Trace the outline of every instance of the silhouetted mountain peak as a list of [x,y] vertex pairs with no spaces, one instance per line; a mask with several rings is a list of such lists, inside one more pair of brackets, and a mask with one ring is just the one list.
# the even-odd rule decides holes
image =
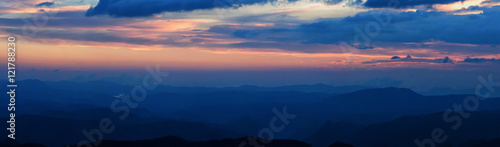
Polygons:
[[342,120],[338,122],[332,122],[331,120],[327,120],[324,126],[349,126],[353,125],[360,126],[360,125],[353,122]]
[[358,91],[356,92],[371,93],[375,94],[382,93],[389,93],[402,94],[406,94],[419,95],[419,96],[421,95],[417,93],[410,89],[406,88],[388,87],[384,88],[379,88],[367,89]]
[[259,86],[253,85],[241,85],[240,88],[259,88]]
[[327,99],[318,104],[323,107],[318,107],[319,111],[336,111],[345,112],[353,114],[374,113],[397,114],[401,114],[411,112],[415,112],[421,109],[426,103],[430,99],[425,99],[425,97],[409,89],[403,88],[398,88],[391,87],[387,88],[380,88],[360,90],[355,92],[337,95]]
[[412,90],[405,88],[388,87],[386,88],[378,88],[361,90],[350,93],[340,95],[337,97],[354,97],[352,98],[361,97],[368,97],[381,98],[395,97],[410,98],[419,97],[423,96],[417,93]]

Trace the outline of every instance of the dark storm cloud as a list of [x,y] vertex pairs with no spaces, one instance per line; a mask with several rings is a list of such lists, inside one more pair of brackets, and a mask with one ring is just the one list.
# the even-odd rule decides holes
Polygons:
[[54,5],[56,3],[52,2],[41,2],[43,3],[39,3],[34,6],[37,7],[43,7],[44,6],[49,7]]
[[417,6],[422,5],[426,5],[443,4],[447,4],[457,2],[462,2],[465,0],[367,0],[363,5],[367,7],[376,8],[382,8],[386,7],[391,8],[405,8]]
[[[276,40],[285,42],[290,41],[299,41],[305,44],[317,43],[326,44],[332,44],[340,42],[351,42],[357,34],[355,27],[365,31],[364,26],[371,22],[378,22],[373,16],[380,16],[388,14],[391,15],[391,24],[381,29],[380,37],[372,38],[372,40],[384,40],[384,37],[389,37],[394,34],[400,33],[404,33],[393,26],[396,24],[412,24],[407,22],[409,22],[436,16],[445,15],[445,13],[435,12],[404,12],[402,13],[390,11],[368,11],[370,12],[360,13],[354,16],[350,16],[342,19],[322,19],[313,23],[302,24],[293,28],[268,27],[264,28],[262,27],[258,28],[250,26],[248,27],[237,27],[213,26],[209,31],[220,33],[230,34],[236,37],[268,40],[272,38]],[[403,41],[424,40],[429,38],[427,37],[417,35],[419,36],[394,37],[399,42]],[[280,37],[270,37],[268,36],[282,36]]]
[[[224,8],[238,8],[244,5],[259,4],[276,1],[274,0],[100,0],[98,4],[94,7],[89,8],[85,16],[108,15],[116,17],[141,17],[150,16],[164,12],[175,12],[190,11],[207,9]],[[299,0],[288,0],[288,2],[295,2]]]
[[[361,35],[368,36],[370,43],[393,43],[416,42],[427,42],[436,40],[453,43],[464,44],[491,45],[496,45],[500,44],[498,37],[500,33],[500,6],[496,6],[489,8],[483,8],[483,14],[467,15],[452,15],[447,12],[424,11],[408,12],[401,12],[386,10],[377,10],[359,13],[354,16],[341,19],[321,19],[313,23],[302,24],[294,27],[276,25],[268,27],[240,26],[214,26],[209,29],[210,32],[231,35],[235,37],[247,39],[250,42],[262,42],[266,41],[288,43],[295,42],[299,42],[303,44],[338,44],[342,42],[347,42],[358,49],[369,49],[374,47],[370,44],[352,45],[357,43],[355,40],[358,36],[358,41],[362,43],[367,41],[363,39],[359,39]],[[258,45],[254,43],[248,43],[244,44],[237,44],[241,47],[245,46],[254,48],[265,47],[269,47],[269,43]],[[494,48],[489,48],[485,49],[481,49],[481,53],[497,53],[498,51]],[[386,25],[378,19],[386,19],[388,15],[390,19]],[[371,31],[377,32],[370,34],[366,32]],[[307,48],[307,50],[314,50],[314,48]]]

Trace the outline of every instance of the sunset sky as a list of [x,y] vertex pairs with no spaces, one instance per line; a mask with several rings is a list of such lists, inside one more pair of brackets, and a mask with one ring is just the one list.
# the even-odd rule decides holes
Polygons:
[[[452,84],[456,87],[473,87],[478,74],[499,73],[500,57],[500,1],[496,0],[290,0],[60,0],[53,1],[38,0],[9,0],[0,2],[0,29],[2,37],[18,36],[18,62],[26,72],[24,78],[37,78],[51,80],[73,79],[86,74],[143,70],[145,66],[153,66],[158,64],[166,71],[189,72],[199,71],[215,73],[224,71],[240,72],[234,79],[252,76],[244,71],[278,73],[296,72],[301,73],[293,76],[286,76],[279,82],[271,84],[257,81],[267,81],[281,76],[259,76],[254,79],[211,85],[220,86],[251,84],[274,85],[324,83],[339,85],[363,84],[375,79],[389,79],[389,81],[403,81],[402,85],[410,87],[424,84],[417,79],[407,80],[421,72],[421,77],[438,80],[444,77],[447,81],[435,81],[434,88]],[[464,82],[456,78],[465,78],[469,81],[467,86],[456,85]],[[313,76],[316,78],[295,79],[304,76]],[[218,77],[227,77],[228,72],[224,72]],[[334,72],[344,76],[335,78]],[[346,78],[349,74],[359,76]],[[178,85],[197,85],[184,83]],[[215,83],[209,79],[206,83]],[[6,38],[1,41],[6,44]],[[51,74],[56,71],[61,74]],[[455,73],[459,75],[446,76]]]

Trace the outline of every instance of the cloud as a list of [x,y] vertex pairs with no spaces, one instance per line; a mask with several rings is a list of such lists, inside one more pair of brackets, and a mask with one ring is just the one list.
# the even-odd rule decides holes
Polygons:
[[[87,11],[86,16],[107,15],[118,17],[145,17],[150,16],[164,12],[178,12],[200,10],[220,8],[238,8],[244,6],[242,5],[260,4],[276,1],[278,0],[99,0],[98,4],[94,7],[89,8]],[[285,2],[295,2],[299,0],[289,0]]]
[[54,2],[41,2],[43,3],[39,3],[34,6],[37,7],[43,7],[44,6],[49,7],[54,5],[56,3]]
[[[496,6],[489,8],[482,8],[484,12],[480,14],[466,15],[453,15],[447,12],[427,11],[403,12],[392,10],[374,10],[366,12],[362,12],[352,16],[341,18],[320,19],[312,23],[306,23],[294,26],[286,26],[278,25],[261,27],[237,25],[230,27],[224,25],[211,27],[208,32],[230,35],[234,37],[246,39],[248,42],[287,43],[316,44],[337,44],[345,42],[359,49],[368,49],[377,48],[376,44],[387,43],[398,44],[411,42],[415,43],[424,42],[441,42],[455,44],[480,45],[494,46],[500,44],[500,40],[497,39],[500,32],[500,6]],[[493,47],[480,48],[475,52],[484,53],[498,53],[497,49]],[[390,21],[385,25],[378,20],[385,19],[390,16]],[[358,36],[367,36],[368,41],[360,37]],[[259,47],[254,44],[246,44],[255,47]],[[309,48],[306,50],[314,50],[314,48]],[[360,43],[355,43],[357,38]],[[444,51],[448,51],[448,49],[440,49]],[[368,33],[370,31],[377,33]],[[439,51],[439,48],[434,48]]]
[[[122,35],[112,34],[108,32],[88,31],[80,31],[58,30],[42,30],[37,32],[37,38],[54,39],[58,39],[71,40],[80,41],[103,42],[112,42],[136,44],[146,44],[151,41],[151,40],[140,38],[123,37]],[[5,32],[18,35],[23,35],[23,30],[19,29],[12,29],[8,28],[10,29],[4,29]]]
[[[237,37],[262,41],[271,40],[283,42],[301,42],[305,44],[312,44],[316,43],[323,44],[335,44],[341,42],[353,42],[354,38],[358,35],[355,29],[358,28],[363,31],[365,30],[364,26],[369,23],[377,21],[375,17],[386,15],[391,15],[391,24],[385,28],[381,28],[381,31],[377,37],[369,38],[374,41],[384,40],[402,42],[411,41],[413,42],[417,40],[419,42],[430,38],[427,36],[422,36],[418,35],[401,37],[402,36],[392,37],[392,35],[402,35],[408,33],[407,30],[400,30],[394,26],[397,24],[406,24],[411,25],[413,21],[441,15],[445,15],[445,13],[433,12],[425,12],[421,11],[417,12],[405,12],[401,13],[396,11],[370,11],[356,14],[356,15],[340,19],[336,18],[330,19],[321,19],[312,23],[305,23],[291,28],[287,26],[259,27],[260,28],[243,26],[237,28],[235,27],[230,28],[226,27],[214,26],[209,30],[213,30],[217,29],[219,33],[230,34]],[[358,47],[363,49],[372,48],[370,45],[365,44]],[[412,29],[408,31],[417,31]]]
[[401,59],[402,58],[398,56],[394,56],[390,58],[392,59],[391,60],[397,59]]
[[368,0],[363,4],[365,7],[376,8],[382,8],[386,7],[391,8],[405,8],[417,6],[422,5],[426,5],[443,4],[447,4],[457,2],[462,2],[465,0]]
[[[91,28],[109,26],[114,26],[123,25],[135,22],[138,22],[134,20],[111,19],[88,18],[74,17],[65,17],[63,18],[53,18],[45,24],[40,26],[41,27],[67,28]],[[17,27],[26,25],[26,21],[30,22],[28,23],[32,23],[33,19],[31,18],[0,18],[0,26],[2,26]],[[58,17],[61,15],[55,15]],[[83,14],[81,13],[76,13],[79,14]]]
[[499,62],[500,64],[500,60],[496,60],[495,58],[488,59],[484,58],[472,58],[468,57],[462,61],[460,62],[467,63],[490,63]]
[[356,45],[351,45],[351,46],[356,48],[359,49],[374,49],[374,46],[369,45],[369,46],[365,44],[360,44]]
[[284,50],[300,52],[307,53],[344,53],[345,51],[335,49],[340,47],[336,45],[313,44],[289,43],[277,42],[273,43],[263,42],[242,42],[240,43],[229,44],[230,49],[231,48],[235,48],[254,49],[260,49],[261,51],[265,49],[280,49]]
[[445,57],[441,59],[425,59],[413,58],[412,56],[408,55],[406,56],[408,57],[402,58],[398,56],[394,56],[389,60],[383,60],[367,61],[362,63],[365,64],[382,63],[405,62],[418,63],[449,63],[453,64],[455,62],[448,57]]
[[[500,44],[500,40],[496,39],[497,34],[500,34],[500,29],[497,24],[500,24],[500,7],[470,7],[466,10],[484,10],[482,14],[458,16],[448,12],[425,11],[405,12],[389,9],[376,9],[343,18],[324,18],[313,21],[307,21],[295,19],[291,16],[282,13],[262,14],[251,14],[240,17],[222,18],[226,20],[216,24],[233,24],[231,25],[216,25],[207,30],[202,28],[198,32],[204,36],[192,37],[191,42],[184,40],[184,43],[178,43],[173,39],[166,41],[165,38],[180,38],[180,36],[174,36],[170,34],[160,35],[156,39],[148,38],[145,42],[165,45],[242,48],[253,49],[279,49],[303,52],[329,52],[342,53],[338,45],[345,42],[350,46],[377,54],[391,55],[396,54],[410,54],[422,57],[435,57],[436,55],[424,56],[430,52],[420,53],[416,52],[390,53],[381,50],[388,48],[408,49],[408,46],[395,46],[410,42],[414,43],[437,42],[494,46]],[[92,11],[96,11],[95,15],[108,15],[122,17],[147,16],[163,12],[176,12],[206,9],[192,4],[200,0],[167,0],[155,1],[155,5],[149,3],[154,0],[101,0],[98,5],[86,11],[80,11],[61,13],[64,17],[53,17],[43,28],[58,28],[83,30],[103,30],[103,32],[93,31],[87,34],[80,31],[68,31],[76,34],[81,34],[87,38],[75,37],[59,38],[70,40],[86,40],[93,41],[89,34],[108,34],[111,39],[102,39],[106,41],[135,44],[141,44],[141,42],[125,37],[128,32],[136,33],[129,30],[130,24],[145,20],[141,18],[124,18],[94,17],[84,17],[84,13],[88,14]],[[441,56],[472,55],[480,56],[486,54],[499,52],[497,47],[462,47],[444,48],[435,43],[436,54],[444,54]],[[369,36],[371,43],[354,43],[354,38],[360,36],[356,29],[367,35],[366,30],[375,29],[365,27],[374,23],[381,26],[378,35]],[[15,27],[25,25],[21,18],[0,18],[0,26]],[[247,4],[255,4],[268,2],[264,0],[235,0],[237,4],[233,3],[236,8]],[[57,38],[48,34],[58,35],[54,31],[42,32],[40,37],[51,38]],[[390,22],[383,26],[377,19],[390,16]],[[106,30],[106,28],[114,28],[114,26],[120,26],[122,30],[115,32]],[[235,39],[230,43],[213,43],[222,39]],[[181,6],[170,9],[161,5],[170,6],[172,4],[181,4]],[[209,9],[225,7],[215,5],[205,8]],[[431,49],[432,45],[413,47]],[[340,2],[337,0],[328,0],[332,3]],[[253,25],[257,23],[262,23],[267,25]],[[454,54],[444,55],[446,51]],[[196,5],[206,5],[202,2]],[[149,5],[155,9],[148,9]],[[203,0],[213,2],[216,0]],[[234,5],[226,5],[228,8]]]
[[328,5],[335,5],[340,3],[344,1],[345,0],[326,0],[322,3],[324,3]]
[[483,5],[493,4],[500,3],[500,0],[486,0],[480,3]]

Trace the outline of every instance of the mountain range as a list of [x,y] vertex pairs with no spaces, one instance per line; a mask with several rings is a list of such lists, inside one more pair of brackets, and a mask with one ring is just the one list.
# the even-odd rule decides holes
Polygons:
[[[130,93],[131,86],[102,82],[79,83],[65,82],[44,82],[36,80],[20,81],[19,94],[18,109],[16,113],[18,142],[22,145],[29,143],[37,143],[49,146],[61,146],[74,144],[85,138],[81,131],[95,129],[103,118],[111,120],[116,127],[115,131],[104,135],[103,145],[109,145],[145,143],[159,144],[177,141],[187,146],[227,145],[240,140],[245,136],[259,136],[260,131],[274,125],[279,126],[284,124],[280,114],[287,113],[296,116],[288,122],[280,132],[273,132],[273,138],[284,144],[291,143],[300,146],[324,147],[329,146],[386,147],[415,146],[414,140],[430,138],[435,128],[442,128],[449,138],[436,146],[467,146],[495,144],[495,138],[500,138],[500,106],[500,98],[483,98],[468,94],[454,95],[424,95],[405,88],[378,88],[346,87],[341,90],[326,92],[331,87],[323,85],[308,85],[276,87],[272,88],[249,86],[222,88],[195,87],[189,88],[164,86],[148,93],[145,100],[137,103],[138,107],[130,109],[130,113],[124,120],[120,119],[121,113],[112,112],[110,105],[122,94]],[[468,118],[460,117],[461,124],[459,129],[450,128],[457,122],[456,117],[468,113]],[[454,121],[444,120],[442,116],[451,110]],[[477,104],[477,109],[469,112],[464,107]],[[457,105],[464,111],[458,114]],[[0,111],[3,116],[7,116],[7,111]],[[472,97],[478,101],[465,101]]]

